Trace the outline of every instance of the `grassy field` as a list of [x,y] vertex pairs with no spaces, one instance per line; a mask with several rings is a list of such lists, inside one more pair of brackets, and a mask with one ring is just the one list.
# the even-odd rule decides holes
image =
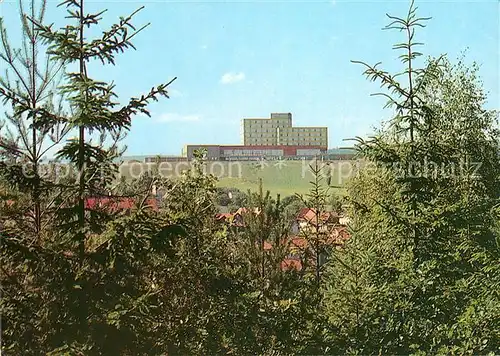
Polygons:
[[[233,187],[245,191],[249,189],[254,191],[258,189],[259,177],[263,182],[263,190],[269,190],[273,195],[279,193],[282,197],[296,193],[303,194],[307,192],[310,187],[310,182],[313,177],[308,165],[313,161],[284,161],[240,162],[207,162],[205,169],[207,173],[213,174],[219,179],[218,186],[223,187]],[[354,163],[350,161],[331,161],[331,182],[332,190],[336,190],[339,194],[343,194],[342,186],[352,173]],[[166,177],[177,177],[185,170],[190,168],[190,162],[163,162],[159,167],[159,173]],[[128,179],[139,176],[140,172],[153,169],[154,164],[137,163],[124,163],[120,168],[121,174]]]

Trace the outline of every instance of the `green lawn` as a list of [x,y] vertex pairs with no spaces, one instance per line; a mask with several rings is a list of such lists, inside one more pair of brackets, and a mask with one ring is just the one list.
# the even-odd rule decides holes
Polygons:
[[[249,189],[255,191],[258,189],[259,178],[262,178],[264,190],[268,190],[273,194],[280,194],[282,197],[296,193],[303,194],[307,192],[310,186],[310,182],[313,177],[309,168],[310,161],[265,161],[264,163],[256,162],[207,162],[205,168],[207,173],[211,173],[219,178],[218,186],[223,187],[233,187],[245,191]],[[339,194],[343,194],[343,189],[341,187],[352,173],[353,167],[353,161],[331,161],[332,170],[331,179],[332,190],[337,190]],[[190,167],[188,162],[170,162],[164,163],[160,167],[160,173],[168,177],[176,177],[184,170]],[[150,169],[154,166],[141,163],[135,163],[133,164],[123,164],[120,168],[122,174],[129,178],[132,176],[137,176],[140,171]]]

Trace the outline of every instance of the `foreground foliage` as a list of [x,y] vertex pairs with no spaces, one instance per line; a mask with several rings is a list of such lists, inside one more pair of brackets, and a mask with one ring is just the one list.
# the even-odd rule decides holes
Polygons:
[[[345,354],[498,354],[500,333],[500,205],[499,137],[497,114],[484,109],[486,97],[477,78],[477,67],[450,63],[446,57],[430,59],[417,70],[413,29],[421,24],[412,5],[406,19],[393,18],[393,26],[406,32],[408,41],[395,47],[406,50],[402,57],[406,83],[398,83],[395,76],[366,64],[366,74],[389,88],[388,100],[398,114],[371,139],[357,141],[361,161],[365,164],[348,185],[348,195],[342,202],[329,196],[317,162],[312,168],[311,192],[305,197],[272,197],[268,192],[246,193],[216,189],[217,178],[203,173],[204,154],[198,151],[193,167],[175,179],[164,179],[155,171],[131,183],[115,182],[112,158],[119,154],[119,140],[135,112],[145,112],[148,100],[166,94],[166,84],[116,110],[111,86],[88,79],[84,62],[91,58],[113,63],[115,52],[130,46],[130,17],[124,19],[102,40],[83,42],[82,28],[100,16],[83,14],[83,2],[66,1],[77,24],[60,33],[37,23],[38,34],[48,39],[54,56],[80,64],[79,73],[70,73],[64,90],[74,115],[54,114],[50,105],[30,116],[34,108],[16,99],[17,92],[2,95],[13,103],[17,120],[32,118],[36,130],[45,130],[57,124],[68,125],[79,133],[78,139],[69,141],[60,152],[81,174],[62,181],[54,174],[44,177],[52,192],[33,196],[34,184],[24,181],[15,157],[9,154],[10,164],[0,166],[0,195],[2,352],[17,355],[138,355],[235,354],[240,355]],[[281,263],[289,253],[287,241],[293,216],[304,206],[323,212],[328,204],[349,214],[351,237],[341,249],[331,249],[325,242],[324,232],[314,229],[305,237],[312,248],[305,253],[302,271],[282,269]],[[135,200],[134,207],[125,211],[86,206],[86,198],[101,195],[124,195]],[[232,211],[245,205],[244,226],[227,226],[214,219],[220,205]],[[105,140],[88,140],[92,132],[111,136],[111,147],[105,148]],[[37,216],[38,207],[48,207],[26,230],[26,216]],[[158,205],[150,203],[152,194],[162,198]]]
[[369,140],[358,140],[358,148],[368,164],[350,183],[349,193],[354,221],[353,235],[345,250],[337,255],[341,263],[331,263],[331,282],[326,293],[325,304],[332,322],[343,330],[337,340],[355,352],[394,354],[425,353],[436,354],[495,353],[499,351],[499,297],[498,290],[500,250],[496,225],[498,221],[500,163],[497,113],[483,109],[486,98],[477,79],[477,66],[465,67],[461,61],[454,66],[444,57],[429,60],[423,69],[416,69],[415,60],[420,54],[415,51],[414,30],[424,19],[418,19],[412,5],[406,19],[393,18],[390,27],[407,32],[407,42],[394,46],[404,51],[400,58],[405,65],[406,87],[395,79],[398,75],[392,75],[366,64],[366,75],[389,89],[388,102],[398,113],[378,134]]

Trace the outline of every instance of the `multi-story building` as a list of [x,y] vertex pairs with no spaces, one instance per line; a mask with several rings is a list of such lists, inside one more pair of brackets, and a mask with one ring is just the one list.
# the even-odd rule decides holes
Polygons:
[[242,121],[242,143],[246,146],[265,146],[278,145],[278,132],[283,129],[292,127],[292,116],[290,112],[285,114],[271,114],[271,118],[244,118]]
[[289,127],[287,128],[280,128],[277,133],[278,139],[278,144],[284,145],[311,146],[320,146],[326,148],[328,147],[327,127]]
[[185,145],[183,148],[181,153],[182,157],[185,157],[189,159],[193,159],[194,157],[194,153],[196,150],[205,149],[206,151],[206,158],[212,160],[216,160],[220,159],[221,155],[221,146],[219,145]]
[[195,150],[206,149],[206,159],[211,160],[247,160],[274,159],[295,159],[315,157],[323,154],[327,151],[323,148],[318,146],[264,145],[262,146],[226,145],[186,145],[182,151],[182,156],[189,160],[193,159]]
[[242,145],[186,145],[182,152],[182,157],[189,160],[193,159],[195,150],[202,149],[206,149],[206,158],[210,160],[245,160],[268,159],[297,159],[320,156],[325,154],[328,148],[328,136],[327,127],[292,127],[292,113],[271,113],[270,118],[244,118],[242,121]]
[[292,127],[292,113],[272,113],[270,118],[244,118],[242,121],[242,143],[246,146],[315,146],[327,149],[328,145],[328,134],[327,127]]

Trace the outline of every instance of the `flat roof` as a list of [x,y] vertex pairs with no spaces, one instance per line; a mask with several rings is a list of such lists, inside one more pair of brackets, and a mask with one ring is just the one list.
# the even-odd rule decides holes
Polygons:
[[267,120],[284,119],[290,119],[287,117],[282,117],[266,118],[254,118],[251,117],[247,118],[243,118],[243,120]]
[[185,144],[184,147],[190,146],[203,147],[218,147],[222,145],[219,144]]
[[293,129],[298,128],[323,128],[327,129],[329,127],[325,126],[292,126],[290,127],[286,127],[289,128]]
[[237,144],[235,145],[187,145],[185,146],[198,147],[204,147],[208,146],[215,147],[230,149],[261,149],[265,148],[268,149],[295,148],[316,149],[320,148],[321,149],[326,149],[326,147],[319,145],[247,145]]
[[336,148],[328,149],[327,153],[330,154],[354,154],[358,152],[352,147],[338,147]]

